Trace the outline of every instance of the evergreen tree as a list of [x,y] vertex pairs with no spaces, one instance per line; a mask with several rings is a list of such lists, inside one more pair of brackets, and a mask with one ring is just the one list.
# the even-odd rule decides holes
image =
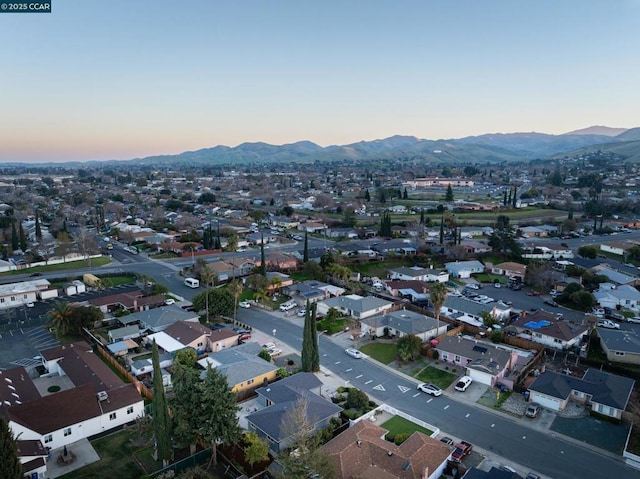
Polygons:
[[152,350],[153,378],[153,427],[158,457],[166,467],[172,455],[171,440],[171,425],[166,402],[162,376],[162,374],[159,363],[159,356],[158,347],[154,339]]
[[517,184],[515,187],[514,185],[514,190],[513,194],[512,203],[513,208],[516,208],[517,196],[517,188],[518,190]]
[[262,232],[261,235],[261,254],[260,273],[262,276],[266,278],[267,274],[266,267],[266,258],[264,246],[264,237]]
[[568,213],[568,219],[571,220],[573,219],[574,214],[572,209],[570,209]]
[[12,251],[15,251],[19,249],[19,240],[17,230],[16,231],[15,219],[12,219],[11,245],[12,249]]
[[406,187],[403,192],[403,196],[402,196],[404,200],[408,199],[408,193]]
[[364,197],[367,202],[370,202],[371,199],[370,194],[368,188],[365,192],[365,197]]
[[311,326],[312,328],[310,306],[309,301],[307,301],[306,305],[304,326],[303,329],[303,340],[301,356],[301,370],[304,372],[312,372],[312,363],[313,347],[311,333],[312,335]]
[[303,257],[303,263],[305,263],[309,261],[308,244],[308,232],[305,232],[304,242]]
[[421,225],[424,225],[425,223],[425,216],[424,209],[421,209],[420,222]]
[[507,205],[510,205],[512,201],[512,190],[510,187],[509,191],[507,203]]
[[24,476],[23,470],[18,456],[17,445],[12,432],[4,418],[0,415],[0,476],[4,479],[22,479]]
[[508,200],[507,196],[507,192],[506,190],[504,191],[503,206],[505,206],[506,208]]
[[209,365],[205,378],[200,384],[202,391],[200,404],[194,405],[194,414],[198,419],[198,435],[205,442],[211,444],[212,448],[211,463],[217,463],[217,443],[231,444],[237,442],[241,435],[237,415],[238,408],[236,400],[236,395],[228,385],[226,376]]
[[442,215],[440,225],[439,239],[439,243],[442,245],[444,241],[444,215]]
[[320,371],[320,363],[319,348],[317,330],[316,324],[317,318],[317,303],[313,303],[311,306],[311,321],[310,319],[312,334],[312,339],[311,343],[313,348],[311,358],[311,368],[312,372],[316,372]]
[[19,223],[19,238],[20,248],[23,252],[27,250],[27,242],[25,233],[23,225],[21,221]]
[[382,191],[381,189],[379,199],[380,203],[386,203],[386,195],[383,189]]
[[445,197],[445,201],[450,202],[454,201],[454,195],[453,190],[450,184],[449,184],[446,191]]
[[35,236],[38,241],[42,241],[42,233],[40,221],[39,217],[39,213],[40,212],[36,211],[35,224]]

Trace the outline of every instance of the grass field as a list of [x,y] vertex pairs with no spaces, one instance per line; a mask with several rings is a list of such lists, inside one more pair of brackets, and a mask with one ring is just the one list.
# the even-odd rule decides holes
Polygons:
[[397,356],[397,347],[395,344],[383,343],[374,343],[376,342],[362,346],[360,349],[361,351],[371,357],[384,364],[388,364],[396,360]]
[[415,378],[422,382],[435,384],[442,389],[448,388],[457,378],[455,374],[430,366],[423,369],[416,375],[414,375]]
[[396,435],[398,434],[405,433],[409,435],[417,431],[421,432],[429,436],[433,435],[433,432],[421,426],[399,416],[395,416],[381,425],[384,429],[388,430],[390,434]]

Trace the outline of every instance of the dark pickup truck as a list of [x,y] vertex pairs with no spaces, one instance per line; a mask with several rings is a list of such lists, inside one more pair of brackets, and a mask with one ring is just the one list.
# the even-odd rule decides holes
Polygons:
[[459,462],[471,452],[473,447],[471,444],[465,441],[460,441],[462,442],[457,443],[454,450],[451,455],[451,459],[454,461]]

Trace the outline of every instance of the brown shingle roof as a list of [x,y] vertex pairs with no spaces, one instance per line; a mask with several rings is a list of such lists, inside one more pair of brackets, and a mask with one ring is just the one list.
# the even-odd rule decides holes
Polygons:
[[164,332],[175,339],[186,345],[190,343],[204,335],[211,336],[212,330],[204,326],[199,323],[187,321],[178,321],[165,329]]
[[7,370],[0,370],[0,406],[9,404],[15,404],[17,400],[22,403],[36,399],[41,396],[24,367],[20,366]]
[[371,422],[362,420],[336,437],[323,446],[323,450],[327,453],[336,466],[337,476],[343,479],[383,478],[396,479],[420,479],[424,470],[432,472],[446,461],[450,453],[449,449],[446,445],[419,432],[412,434],[404,443],[398,446],[381,438],[387,431]]

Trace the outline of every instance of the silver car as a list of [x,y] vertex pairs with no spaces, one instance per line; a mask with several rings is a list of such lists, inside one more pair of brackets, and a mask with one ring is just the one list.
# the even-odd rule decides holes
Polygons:
[[433,384],[422,383],[417,386],[417,389],[436,397],[441,395],[442,394],[442,390],[437,386]]

